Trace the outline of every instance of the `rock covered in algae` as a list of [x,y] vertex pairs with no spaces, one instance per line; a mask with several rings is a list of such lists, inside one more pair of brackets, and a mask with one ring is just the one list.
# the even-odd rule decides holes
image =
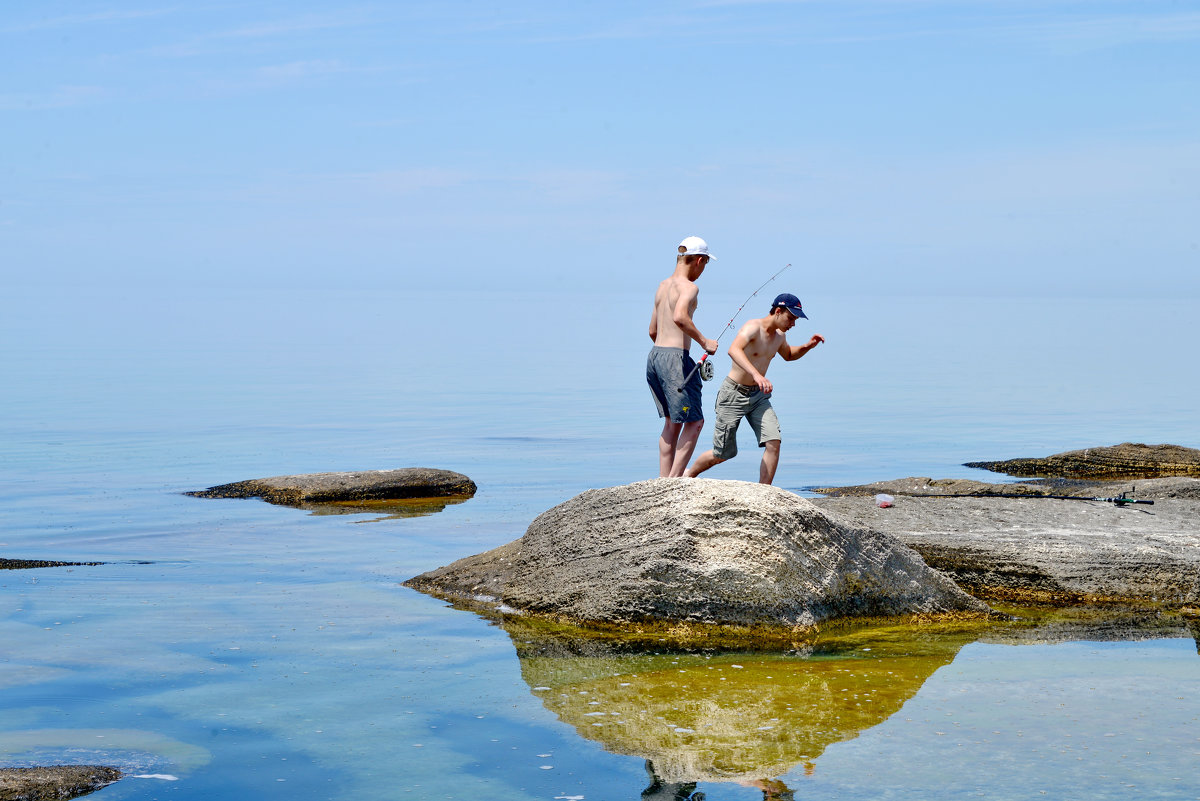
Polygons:
[[1176,476],[1200,476],[1200,450],[1167,444],[1149,445],[1137,443],[1123,443],[1115,446],[1091,448],[1066,452],[1042,458],[1022,458],[999,461],[970,462],[963,466],[980,468],[1017,477],[1044,477],[1110,479],[1134,479]]
[[0,768],[0,801],[60,801],[87,794],[122,779],[122,772],[112,767],[90,765],[66,766],[11,768]]
[[538,516],[519,540],[410,579],[406,585],[443,597],[492,601],[517,610],[561,617],[577,622],[613,624],[652,621],[680,621],[731,626],[811,626],[832,618],[920,614],[987,613],[987,606],[960,590],[949,578],[925,564],[916,553],[891,536],[837,522],[800,497],[774,486],[708,479],[657,479],[605,489],[589,490]]
[[247,480],[216,486],[203,490],[184,493],[189,496],[208,498],[240,498],[259,497],[271,503],[296,506],[304,504],[415,498],[470,497],[476,492],[477,486],[469,477],[454,471],[417,467],[350,472],[335,472],[282,476]]

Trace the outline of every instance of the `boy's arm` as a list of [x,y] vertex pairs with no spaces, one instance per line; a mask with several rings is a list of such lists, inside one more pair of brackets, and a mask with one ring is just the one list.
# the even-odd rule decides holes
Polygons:
[[673,311],[673,321],[688,337],[700,344],[704,351],[709,354],[715,353],[718,346],[715,340],[706,339],[695,324],[691,316],[691,305],[698,293],[698,289],[692,284],[689,291],[681,291]]
[[769,393],[773,391],[772,384],[754,365],[745,353],[745,348],[758,333],[759,329],[758,321],[752,321],[747,323],[741,328],[728,350],[728,354],[738,367],[754,380],[755,384],[764,392]]
[[654,342],[656,342],[657,332],[657,303],[654,309],[653,309],[648,331],[650,339]]
[[787,361],[793,361],[799,359],[812,349],[818,344],[826,342],[824,337],[815,333],[805,345],[797,346],[792,346],[788,344],[785,337],[784,341],[777,352]]

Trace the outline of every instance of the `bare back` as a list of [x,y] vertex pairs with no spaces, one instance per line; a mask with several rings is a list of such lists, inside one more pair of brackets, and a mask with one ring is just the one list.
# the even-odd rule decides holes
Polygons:
[[698,303],[698,289],[693,282],[678,274],[674,274],[660,283],[655,293],[654,306],[651,328],[653,340],[656,346],[688,349],[693,337],[682,329],[675,321],[681,311],[690,323]]

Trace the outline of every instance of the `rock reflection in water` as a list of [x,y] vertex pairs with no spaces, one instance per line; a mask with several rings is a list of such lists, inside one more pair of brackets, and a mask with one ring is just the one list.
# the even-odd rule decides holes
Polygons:
[[462,503],[469,500],[469,496],[449,496],[451,497],[346,501],[323,503],[301,503],[296,506],[314,515],[373,514],[380,516],[371,519],[357,522],[375,522],[392,519],[426,516],[443,511],[447,506]]
[[765,798],[788,798],[791,791],[776,778],[802,764],[809,774],[828,745],[852,739],[897,712],[935,670],[951,662],[959,649],[978,634],[960,633],[914,638],[911,634],[889,647],[887,638],[798,653],[755,653],[619,652],[619,646],[542,639],[507,624],[520,658],[522,676],[545,706],[584,737],[597,742],[611,752],[646,758],[652,781],[642,797],[657,799],[692,799],[697,782],[734,782],[761,788]]

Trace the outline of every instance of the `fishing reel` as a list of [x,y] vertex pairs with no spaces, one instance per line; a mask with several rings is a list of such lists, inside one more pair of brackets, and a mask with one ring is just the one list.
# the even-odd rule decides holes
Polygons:
[[698,365],[698,369],[700,376],[703,381],[710,381],[714,376],[714,368],[712,362],[706,359]]

